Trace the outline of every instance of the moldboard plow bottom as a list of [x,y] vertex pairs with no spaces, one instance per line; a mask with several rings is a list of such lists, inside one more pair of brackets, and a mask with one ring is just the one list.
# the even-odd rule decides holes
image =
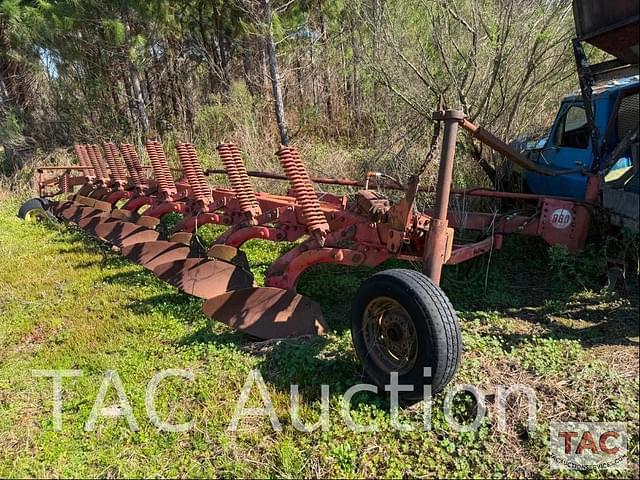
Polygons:
[[186,259],[190,255],[191,251],[190,247],[185,244],[161,240],[132,244],[122,249],[122,255],[149,270],[153,271],[155,267],[177,261]]
[[328,329],[319,305],[308,298],[289,290],[265,287],[256,287],[232,291],[207,300],[204,305],[203,310],[206,315],[215,320],[226,324],[232,328],[242,331],[255,337],[264,339],[292,337],[307,335],[323,335]]
[[255,284],[252,274],[230,263],[215,259],[188,258],[183,260],[175,261],[159,265],[153,268],[153,273],[159,278],[173,285],[188,294],[205,299],[211,298],[233,290],[249,288]]
[[97,237],[121,248],[131,245],[144,242],[149,242],[157,240],[160,234],[158,231],[133,223],[122,221],[106,221],[95,227],[94,231]]

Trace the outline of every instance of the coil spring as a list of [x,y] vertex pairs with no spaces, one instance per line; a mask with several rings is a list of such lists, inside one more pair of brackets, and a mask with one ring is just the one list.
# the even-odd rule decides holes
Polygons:
[[329,226],[325,216],[320,207],[320,203],[315,192],[313,185],[307,172],[296,149],[292,147],[282,146],[276,154],[286,174],[290,181],[294,194],[302,209],[304,219],[310,231],[315,234],[318,241],[323,245],[323,239],[329,231]]
[[161,191],[168,194],[175,193],[177,190],[173,177],[169,168],[163,148],[160,142],[150,140],[146,142],[147,152],[157,181]]
[[84,167],[92,167],[83,171],[84,175],[89,176],[96,176],[96,173],[93,168],[89,160],[87,152],[86,145],[76,144],[74,146],[74,150],[78,158],[80,165]]
[[93,164],[99,178],[105,180],[109,177],[108,171],[104,164],[104,160],[100,151],[97,145],[93,144],[89,144],[87,147],[88,154],[90,159]]
[[261,211],[256,197],[245,167],[241,157],[240,151],[237,145],[232,143],[218,145],[217,149],[226,171],[232,187],[237,196],[241,211],[255,215],[259,215]]
[[206,189],[200,180],[198,173],[199,164],[197,162],[197,159],[195,165],[191,154],[190,144],[184,143],[180,143],[176,146],[179,158],[185,175],[191,188],[193,197],[197,200],[204,201],[207,197]]
[[197,157],[197,153],[194,144],[187,144],[187,146],[192,164],[195,170],[201,188],[205,195],[205,197],[208,201],[212,201],[211,190],[208,183],[205,175],[201,165]]
[[121,149],[127,168],[135,186],[140,187],[143,185],[143,179],[144,177],[143,170],[140,164],[137,153],[133,145],[129,144],[122,144]]
[[111,171],[111,175],[113,180],[120,185],[123,186],[126,184],[126,174],[120,161],[119,156],[119,152],[115,144],[110,142],[104,142],[103,145],[106,155],[107,163]]
[[73,191],[69,182],[69,174],[67,170],[61,177],[59,185],[59,187],[62,193],[69,193]]

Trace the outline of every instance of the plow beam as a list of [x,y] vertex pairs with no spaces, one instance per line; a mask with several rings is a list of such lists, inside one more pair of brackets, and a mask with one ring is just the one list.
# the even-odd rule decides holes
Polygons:
[[559,170],[547,167],[536,163],[530,160],[497,137],[482,127],[474,124],[464,117],[460,121],[460,126],[468,132],[475,138],[495,151],[501,154],[511,162],[529,171],[548,176],[557,176],[582,171],[577,169],[569,170]]

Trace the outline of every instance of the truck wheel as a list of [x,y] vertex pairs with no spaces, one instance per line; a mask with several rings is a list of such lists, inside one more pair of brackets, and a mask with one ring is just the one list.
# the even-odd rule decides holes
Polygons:
[[413,385],[413,391],[399,393],[403,400],[417,400],[423,398],[423,386],[431,385],[433,395],[443,389],[455,374],[460,361],[462,344],[459,323],[454,309],[443,291],[428,277],[417,271],[402,269],[393,269],[380,272],[370,277],[360,287],[353,302],[352,311],[351,333],[356,352],[362,363],[366,374],[380,389],[389,384],[391,372],[397,372],[399,385]]
[[17,215],[18,217],[27,221],[38,221],[49,218],[46,212],[46,206],[48,202],[44,199],[40,198],[34,198],[25,202],[20,208]]

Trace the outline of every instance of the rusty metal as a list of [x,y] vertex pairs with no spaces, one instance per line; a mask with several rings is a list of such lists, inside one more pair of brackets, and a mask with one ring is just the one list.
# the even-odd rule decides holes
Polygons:
[[[469,196],[491,198],[518,199],[527,200],[539,200],[550,197],[543,195],[515,192],[499,191],[483,187],[474,187],[462,189],[453,187],[450,191],[451,195],[462,196]],[[310,177],[312,183],[340,186],[366,188],[366,182],[352,179],[321,177]],[[39,173],[46,171],[58,171],[75,170],[85,172],[91,171],[92,167],[85,167],[77,165],[69,165],[67,166],[53,166],[39,167],[35,170]],[[283,181],[289,181],[288,176],[271,172],[247,171],[247,175],[251,177],[269,179]],[[394,184],[382,183],[374,185],[381,190],[402,191],[406,191],[406,186],[401,186]],[[205,171],[206,175],[226,174],[226,169],[209,169]],[[420,186],[418,192],[431,194],[435,193],[435,188]],[[571,197],[556,196],[552,197],[569,201],[576,200]],[[182,173],[182,169],[172,168],[170,171]],[[152,167],[143,164],[140,169],[144,170]],[[324,195],[323,199],[328,197],[330,195]],[[589,203],[596,203],[592,201]]]
[[184,244],[167,241],[158,240],[149,242],[132,244],[122,249],[122,255],[132,261],[141,265],[148,270],[152,270],[158,266],[181,260],[185,260],[190,254],[190,248]]
[[203,307],[204,313],[211,318],[224,323],[232,328],[262,339],[285,338],[306,335],[323,335],[328,329],[320,308],[317,303],[293,291],[276,288],[258,287],[233,291],[207,300]]
[[206,299],[217,296],[229,291],[253,287],[253,276],[248,272],[232,264],[220,260],[212,259],[188,258],[183,260],[166,263],[155,267],[152,272],[159,278],[171,284],[190,295]]
[[436,191],[434,214],[429,225],[429,229],[423,256],[423,267],[425,274],[431,278],[437,285],[440,281],[442,267],[446,260],[448,242],[447,238],[448,226],[447,216],[455,155],[456,141],[459,122],[465,119],[463,112],[451,110],[443,111],[433,116],[436,121],[443,121],[445,125],[442,145],[440,166]]
[[65,172],[61,175],[59,184],[60,188],[60,193],[63,194],[72,192],[73,190],[71,183],[71,179],[69,173]]
[[144,171],[140,163],[138,155],[133,145],[125,143],[121,145],[121,150],[129,176],[130,176],[134,185],[139,188],[143,187],[145,183],[144,180],[145,176]]
[[85,147],[90,161],[96,173],[98,180],[105,182],[109,179],[109,175],[106,168],[104,164],[104,160],[100,151],[97,145],[93,144],[87,144]]
[[121,209],[115,209],[110,212],[110,213],[112,217],[123,220],[131,220],[132,218],[132,212],[127,210]]
[[178,143],[176,147],[183,171],[191,187],[192,194],[195,200],[199,203],[201,207],[212,201],[210,188],[203,170],[198,160],[194,145],[187,143]]
[[81,220],[88,217],[104,213],[104,210],[103,210],[90,206],[83,205],[75,202],[71,202],[71,203],[63,207],[58,210],[58,215],[65,220],[73,223],[77,223]]
[[226,171],[230,183],[238,198],[241,211],[246,214],[250,218],[254,218],[258,216],[262,213],[246,169],[242,160],[240,151],[237,145],[232,143],[225,143],[218,145],[217,149]]
[[560,170],[548,167],[534,162],[530,160],[497,137],[482,127],[474,124],[465,117],[459,119],[459,124],[474,137],[497,152],[503,155],[506,159],[527,170],[548,176],[559,176],[582,171],[584,169],[568,169]]
[[111,177],[117,188],[124,188],[127,184],[126,172],[120,160],[120,152],[117,146],[111,142],[104,142],[103,147],[105,151],[107,163],[111,173]]
[[[575,251],[583,243],[589,216],[588,207],[563,199],[481,189],[451,190],[457,128],[467,120],[461,112],[447,111],[434,114],[436,120],[445,123],[442,155],[433,211],[419,212],[416,208],[417,192],[435,192],[419,185],[419,176],[414,174],[402,188],[406,195],[399,201],[391,202],[378,188],[400,189],[398,182],[383,175],[368,175],[365,182],[343,179],[311,178],[294,147],[283,147],[276,153],[286,175],[246,171],[238,146],[222,143],[218,148],[231,187],[210,187],[192,144],[178,143],[177,148],[184,176],[174,181],[161,144],[152,140],[146,144],[156,182],[147,178],[132,146],[126,144],[121,147],[134,188],[116,192],[119,176],[113,163],[114,148],[104,145],[113,183],[100,185],[85,176],[67,186],[81,185],[81,190],[68,202],[55,203],[49,210],[122,249],[123,254],[186,293],[206,299],[204,310],[207,315],[253,335],[266,338],[323,333],[326,329],[319,307],[311,300],[296,293],[295,288],[300,275],[315,265],[326,263],[338,265],[375,267],[392,258],[424,263],[424,271],[437,283],[444,264],[456,264],[501,247],[503,233],[520,232],[541,237],[550,243],[563,244]],[[448,211],[449,197],[457,194],[483,197],[516,199],[529,204],[532,213],[500,216],[471,212],[461,216]],[[276,260],[267,271],[264,287],[255,287],[246,257],[240,247],[250,239],[296,242],[295,246]],[[249,176],[289,180],[292,193],[280,196],[254,190]],[[198,227],[208,223],[228,225],[207,253],[193,239]],[[325,193],[319,200],[313,182],[361,187],[355,199]],[[165,215],[173,211],[186,217],[169,236],[169,240],[159,240],[160,233],[153,229]],[[455,245],[452,227],[493,232],[474,243]],[[112,210],[117,200],[127,199],[122,209]],[[81,165],[76,169],[84,173],[91,169]],[[566,231],[557,228],[560,222],[567,223]],[[41,177],[39,184],[47,186],[49,180]]]
[[159,232],[129,222],[121,221],[114,221],[112,222],[104,222],[95,227],[95,234],[100,238],[118,247],[122,248],[137,243],[155,241],[159,236]]
[[108,212],[104,212],[86,216],[78,220],[77,223],[78,227],[97,237],[96,228],[100,225],[107,222],[118,221],[119,219],[113,216]]
[[181,243],[189,246],[193,237],[193,234],[189,232],[178,232],[173,234],[169,237],[169,241],[171,241],[177,243]]
[[148,228],[152,229],[156,227],[160,222],[160,218],[151,217],[153,216],[141,215],[135,222],[135,224]]
[[330,229],[325,216],[320,207],[320,204],[309,176],[304,166],[296,149],[288,146],[281,146],[277,153],[280,162],[291,184],[295,196],[301,207],[305,222],[310,232],[321,247],[324,243],[325,239]]
[[[73,171],[87,172],[93,169],[93,167],[74,164],[69,165],[39,166],[36,168],[36,172],[51,171],[72,170]],[[143,165],[139,165],[142,172],[152,169],[151,165]],[[183,169],[177,168],[170,168],[170,172],[181,173]]]
[[230,245],[220,244],[215,244],[207,252],[207,257],[222,260],[237,266],[247,271],[250,271],[249,263],[245,253],[237,248]]
[[382,221],[391,207],[388,198],[380,192],[369,190],[359,190],[356,201],[358,209],[373,222]]
[[81,166],[82,166],[87,174],[92,177],[96,177],[97,174],[94,168],[91,164],[87,151],[86,145],[76,144],[74,146],[74,150],[79,161]]
[[165,152],[160,142],[150,140],[146,142],[146,148],[152,167],[156,179],[158,183],[159,189],[163,196],[167,198],[173,198],[177,193],[177,188],[166,158]]

